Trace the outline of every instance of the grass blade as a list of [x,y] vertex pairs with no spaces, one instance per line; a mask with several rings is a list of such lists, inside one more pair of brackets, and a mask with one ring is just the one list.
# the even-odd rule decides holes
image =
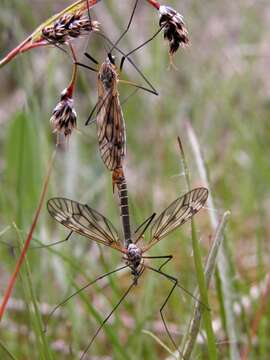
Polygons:
[[[31,272],[29,264],[27,260],[26,253],[25,254],[25,259],[24,263],[25,267],[22,267],[21,276],[22,274],[22,282],[25,289],[27,305],[28,305],[31,319],[36,336],[40,351],[39,357],[43,360],[52,360],[54,359],[49,348],[45,334],[43,330],[42,318],[39,310],[38,303],[34,290],[31,278]],[[16,225],[14,224],[15,229],[19,240],[19,243],[22,247],[23,240],[18,229]],[[20,253],[23,254],[23,248]]]
[[[207,287],[204,273],[199,241],[194,221],[192,217],[192,225],[191,223],[192,231],[192,246],[194,258],[196,273],[197,278],[199,287],[200,295],[202,303],[207,307],[203,309],[202,314],[204,324],[207,336],[207,340],[208,352],[209,359],[217,359],[217,351],[215,338],[213,329],[212,324],[211,314],[209,310],[209,303],[208,298]],[[182,158],[187,185],[189,190],[191,190],[191,183],[190,179],[189,170],[180,138],[178,136],[178,141],[180,152]]]
[[47,174],[44,181],[43,187],[38,205],[36,212],[24,245],[18,260],[16,264],[15,269],[9,281],[7,289],[4,294],[0,308],[0,322],[3,316],[9,299],[16,282],[17,277],[23,263],[33,235],[41,211],[47,191],[50,177],[54,162],[56,154],[56,149],[51,158],[48,169]]
[[2,348],[5,353],[8,357],[9,359],[16,360],[15,356],[8,350],[4,344],[0,341],[0,348]]
[[[208,289],[208,287],[213,273],[215,269],[217,258],[218,252],[224,238],[224,233],[230,214],[227,210],[224,214],[217,229],[215,237],[209,253],[209,254],[205,268],[205,275],[206,285]],[[186,334],[183,346],[183,355],[186,360],[190,359],[191,354],[194,347],[199,330],[201,321],[201,303],[196,303],[192,320],[191,320],[187,334]]]
[[[229,266],[225,249],[224,245],[221,245],[219,256],[219,260],[217,264],[217,268],[220,276],[222,288],[222,294],[224,301],[226,319],[228,340],[230,355],[230,360],[239,360],[239,352],[237,346],[237,328],[236,323],[235,316],[233,312],[232,293],[232,286],[230,277],[229,272]],[[197,138],[193,129],[190,123],[186,121],[186,127],[189,141],[191,145],[200,175],[208,189],[210,189],[207,172],[205,168],[201,153],[199,144]],[[218,220],[217,215],[211,210],[209,214],[212,227],[214,232],[218,225]],[[210,192],[208,198],[208,205],[210,209],[214,209],[214,202]]]

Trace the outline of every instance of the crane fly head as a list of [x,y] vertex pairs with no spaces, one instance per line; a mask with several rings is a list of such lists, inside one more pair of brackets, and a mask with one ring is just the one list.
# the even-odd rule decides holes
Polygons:
[[111,52],[109,52],[107,58],[107,62],[109,62],[112,66],[116,66],[115,62],[116,58]]
[[101,80],[106,91],[112,90],[117,81],[118,76],[117,74],[115,65],[111,62],[110,58],[108,57],[105,62],[101,65],[99,72],[99,80]]

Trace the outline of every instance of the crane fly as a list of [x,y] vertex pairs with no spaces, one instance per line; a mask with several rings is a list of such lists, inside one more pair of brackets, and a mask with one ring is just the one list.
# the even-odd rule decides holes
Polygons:
[[[82,359],[90,347],[100,331],[113,313],[125,298],[133,287],[137,285],[139,278],[146,269],[158,273],[172,282],[173,286],[160,309],[161,318],[166,332],[176,349],[178,348],[168,328],[163,314],[163,310],[175,288],[179,287],[194,298],[192,294],[186,290],[179,284],[178,279],[160,270],[174,257],[172,255],[158,256],[148,256],[144,254],[161,240],[174,230],[182,225],[190,219],[199,211],[203,208],[208,196],[208,190],[203,187],[198,187],[188,192],[175,200],[155,218],[155,214],[148,218],[135,232],[132,239],[124,230],[124,238],[121,238],[113,224],[103,215],[86,204],[82,204],[76,201],[64,198],[57,197],[49,200],[47,205],[50,215],[57,221],[71,230],[96,242],[116,250],[122,254],[125,265],[99,277],[83,288],[83,289],[95,283],[104,277],[127,268],[131,269],[132,280],[131,284],[115,306],[99,327],[81,356]],[[152,267],[145,262],[146,259],[165,259],[159,268]],[[143,245],[138,244],[143,238],[144,233],[150,227],[150,232],[149,241]],[[67,302],[76,292],[57,306],[50,315],[60,306]]]
[[[146,88],[129,81],[120,80],[117,67],[115,62],[115,58],[110,51],[105,61],[100,66],[99,70],[96,70],[82,63],[76,63],[91,70],[94,70],[98,72],[97,80],[98,96],[98,100],[95,106],[91,112],[86,122],[86,126],[93,122],[92,117],[96,110],[96,122],[99,147],[100,154],[103,161],[108,170],[114,172],[121,168],[126,154],[126,132],[125,123],[118,90],[118,83],[120,82],[128,84],[136,87],[136,91],[142,89],[156,95],[158,94],[151,84],[144,76],[136,66],[136,68],[151,87],[151,89]],[[85,55],[91,60],[97,62],[92,56],[87,53]]]
[[[119,97],[118,88],[117,90],[118,75],[115,64],[115,58],[109,52],[107,59],[101,65],[98,74],[98,100],[97,107],[98,109],[96,118],[98,142],[99,142],[99,149],[101,157],[108,170],[113,171],[122,166],[123,160],[126,153],[126,138],[125,123]],[[86,124],[87,125],[91,118],[91,115]]]

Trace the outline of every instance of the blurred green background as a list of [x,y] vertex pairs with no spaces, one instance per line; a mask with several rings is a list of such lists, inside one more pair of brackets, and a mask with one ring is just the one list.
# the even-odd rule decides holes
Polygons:
[[[220,359],[232,359],[232,345],[239,351],[247,344],[252,343],[249,359],[268,359],[270,351],[268,336],[269,332],[270,304],[266,302],[255,341],[250,324],[266,288],[269,260],[270,173],[269,169],[270,109],[270,79],[269,75],[270,39],[270,9],[268,1],[170,1],[170,5],[183,14],[192,46],[178,51],[174,59],[177,70],[169,70],[168,48],[161,34],[132,57],[159,92],[159,97],[140,91],[126,102],[123,107],[127,131],[126,175],[129,189],[131,217],[134,228],[154,211],[160,212],[172,201],[187,190],[184,172],[177,144],[177,136],[181,137],[190,170],[193,186],[205,185],[200,177],[187,133],[186,122],[190,122],[198,137],[210,180],[210,189],[215,201],[215,209],[201,211],[196,220],[204,260],[207,255],[214,233],[209,220],[209,213],[214,211],[218,219],[227,208],[232,214],[227,232],[225,246],[230,270],[232,311],[235,321],[236,344],[230,344],[221,297],[217,294],[218,277],[212,284],[209,291],[212,318]],[[44,341],[40,333],[40,317],[43,321],[53,307],[76,289],[97,276],[116,267],[121,261],[119,254],[109,249],[100,247],[79,236],[74,236],[70,241],[49,249],[29,250],[28,259],[29,268],[22,270],[1,326],[0,341],[17,359],[77,359],[98,326],[99,320],[107,315],[131,281],[130,273],[122,274],[89,289],[58,310],[49,323]],[[0,70],[0,182],[0,241],[18,246],[18,232],[24,240],[30,227],[55,141],[51,133],[49,121],[52,111],[71,76],[71,61],[63,52],[51,47],[32,51],[18,57]],[[86,202],[109,218],[121,230],[116,197],[112,196],[111,178],[99,157],[95,124],[86,128],[84,123],[97,99],[96,74],[81,68],[75,98],[79,131],[73,133],[68,145],[59,150],[50,181],[48,197],[62,196]],[[173,349],[166,335],[159,314],[159,309],[172,286],[168,281],[146,272],[135,289],[96,339],[86,359],[170,359],[168,351],[142,330],[149,330]],[[0,16],[0,54],[1,58],[51,15],[70,5],[68,1],[34,1],[2,0]],[[191,243],[190,226],[186,225],[154,247],[151,255],[174,254],[174,258],[165,271],[179,277],[183,286],[193,293],[197,285]],[[132,9],[133,1],[103,0],[93,9],[92,17],[100,22],[104,32],[114,41],[124,29]],[[129,51],[148,38],[158,29],[158,12],[145,1],[141,0],[129,33],[118,46],[124,51]],[[167,307],[166,317],[174,338],[180,342],[192,315],[193,300],[176,290]],[[37,246],[39,240],[47,244],[63,239],[68,232],[50,218],[44,205],[32,245]],[[0,293],[2,297],[18,255],[18,249],[0,244]],[[106,50],[99,37],[92,35],[74,43],[81,61],[86,61],[82,54],[86,50],[100,62],[105,60]],[[192,359],[208,359],[203,329]],[[143,84],[142,80],[126,62],[121,78]],[[121,100],[134,90],[130,86],[119,84]],[[0,347],[0,359],[8,359],[9,355]],[[37,309],[32,305],[36,297]]]

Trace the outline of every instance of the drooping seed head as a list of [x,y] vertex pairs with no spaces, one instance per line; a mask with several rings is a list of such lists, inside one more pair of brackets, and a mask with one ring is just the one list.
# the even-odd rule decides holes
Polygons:
[[172,8],[164,5],[159,7],[160,18],[159,23],[160,27],[163,27],[164,35],[164,39],[169,42],[169,52],[171,56],[177,51],[179,47],[184,47],[189,44],[188,33],[183,20],[183,16]]
[[58,19],[51,25],[47,26],[42,29],[42,37],[50,43],[54,43],[63,44],[74,38],[81,37],[79,36],[85,35],[91,31],[99,31],[99,23],[96,21],[91,21],[88,16],[84,15],[81,11],[73,14],[69,13],[62,16]]
[[56,106],[53,111],[50,121],[53,133],[63,134],[65,138],[69,138],[74,128],[76,129],[76,125],[77,115],[74,106],[72,96],[68,90],[69,89],[65,89],[61,94],[60,102]]

